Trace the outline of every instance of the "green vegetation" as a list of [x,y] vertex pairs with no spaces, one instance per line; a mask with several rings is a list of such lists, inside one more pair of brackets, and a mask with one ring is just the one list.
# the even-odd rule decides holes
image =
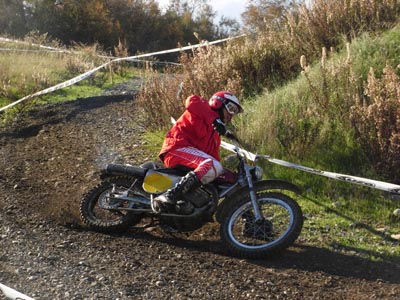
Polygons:
[[5,104],[9,98],[9,100],[16,100],[32,93],[36,91],[55,84],[61,80],[60,75],[62,74],[57,75],[57,70],[66,70],[66,60],[61,59],[58,54],[49,54],[43,55],[42,53],[36,54],[20,52],[8,52],[0,54],[0,63],[2,67],[2,71],[0,81],[0,103]]
[[395,221],[392,215],[393,202],[384,199],[377,194],[375,198],[364,190],[364,194],[359,197],[353,196],[340,196],[335,199],[330,196],[322,195],[307,195],[304,200],[300,200],[301,207],[305,213],[306,218],[301,238],[308,243],[313,245],[364,257],[375,260],[390,260],[400,262],[400,253],[398,237],[399,229],[399,219]]
[[[250,103],[245,103],[248,110],[242,125],[242,134],[250,144],[257,145],[258,149],[279,156],[308,162],[317,167],[339,172],[355,172],[359,174],[372,165],[376,172],[389,176],[388,180],[398,181],[398,153],[392,153],[394,145],[387,145],[391,150],[383,149],[384,139],[389,143],[396,140],[400,132],[392,125],[396,123],[399,89],[399,79],[395,69],[399,61],[399,50],[394,47],[392,53],[384,50],[389,48],[381,44],[382,48],[370,47],[377,50],[372,55],[384,58],[379,65],[378,60],[373,61],[374,65],[367,74],[362,73],[366,62],[365,53],[371,51],[368,45],[373,45],[369,36],[357,40],[354,44],[349,45],[348,51],[330,54],[331,58],[318,63],[311,67],[304,65],[304,69],[298,78],[283,87],[261,95]],[[400,43],[400,26],[375,39],[378,44],[385,40]],[[386,175],[381,171],[376,157],[389,159],[392,164],[385,163]],[[379,106],[387,105],[386,109],[376,112],[372,120],[367,113]],[[375,77],[375,69],[386,73],[380,78]],[[389,86],[394,90],[389,93]],[[380,128],[379,124],[388,126]],[[367,82],[363,79],[367,75]]]

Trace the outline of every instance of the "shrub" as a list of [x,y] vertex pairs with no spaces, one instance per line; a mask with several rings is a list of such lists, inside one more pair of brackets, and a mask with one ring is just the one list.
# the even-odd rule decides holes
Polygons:
[[170,117],[178,118],[184,110],[185,99],[192,94],[197,94],[207,99],[211,97],[214,92],[221,90],[229,90],[238,96],[241,96],[241,79],[236,72],[230,69],[229,64],[225,63],[226,59],[225,53],[227,49],[219,47],[206,45],[205,46],[192,52],[187,54],[183,53],[180,57],[180,67],[167,67],[162,75],[152,69],[148,69],[146,82],[143,85],[137,99],[139,104],[145,112],[148,122],[148,126],[154,129],[166,128],[170,126]]
[[386,66],[383,72],[382,78],[377,78],[373,69],[370,70],[364,94],[355,96],[355,104],[352,108],[351,118],[356,130],[356,135],[369,159],[377,171],[389,178],[394,182],[400,183],[400,175],[398,171],[400,168],[400,78],[392,67]]

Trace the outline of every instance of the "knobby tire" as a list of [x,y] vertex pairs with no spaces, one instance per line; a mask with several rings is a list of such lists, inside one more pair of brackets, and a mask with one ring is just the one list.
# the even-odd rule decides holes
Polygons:
[[109,233],[110,232],[121,232],[126,230],[130,227],[140,222],[141,219],[141,215],[130,212],[111,211],[103,209],[102,213],[115,216],[115,219],[109,220],[98,217],[94,211],[95,208],[98,203],[99,199],[106,191],[111,189],[114,183],[117,187],[121,187],[128,189],[131,185],[133,181],[131,177],[118,176],[107,178],[97,185],[84,195],[80,203],[80,215],[83,222],[90,230]]
[[226,245],[229,253],[239,257],[251,259],[258,259],[267,257],[280,252],[292,245],[300,234],[303,224],[303,216],[302,211],[297,202],[288,196],[284,194],[276,192],[263,192],[257,194],[257,198],[268,205],[270,204],[267,199],[272,199],[272,203],[282,210],[287,210],[288,214],[292,216],[293,221],[286,230],[283,236],[279,236],[276,240],[270,243],[261,244],[254,247],[243,244],[234,237],[233,236],[233,229],[229,229],[232,222],[231,220],[240,210],[244,211],[244,207],[251,206],[250,201],[250,197],[247,193],[244,197],[234,197],[224,208],[224,213],[221,221],[220,234],[222,242]]

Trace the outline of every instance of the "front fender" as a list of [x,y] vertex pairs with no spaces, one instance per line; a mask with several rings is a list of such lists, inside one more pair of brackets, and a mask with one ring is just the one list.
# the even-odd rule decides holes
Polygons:
[[[302,192],[300,188],[296,185],[290,182],[284,180],[276,179],[271,179],[267,180],[263,180],[259,181],[253,183],[255,191],[257,192],[273,190],[284,190],[293,192],[300,195]],[[229,202],[231,198],[236,197],[242,197],[243,193],[248,193],[248,186],[245,186],[235,191],[232,195],[227,196],[219,205],[216,214],[216,220],[220,223],[222,213],[225,211],[224,206]]]
[[[291,191],[297,194],[301,194],[302,192],[301,188],[294,184],[288,181],[277,179],[271,179],[267,180],[263,180],[255,182],[254,185],[256,192],[264,190],[274,190],[278,189]],[[243,187],[246,188],[248,187]]]

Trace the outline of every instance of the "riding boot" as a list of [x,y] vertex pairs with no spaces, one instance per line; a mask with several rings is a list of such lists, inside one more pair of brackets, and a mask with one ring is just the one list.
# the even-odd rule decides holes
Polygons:
[[194,209],[193,205],[189,202],[182,198],[183,195],[196,188],[201,186],[201,182],[193,171],[191,171],[180,180],[173,188],[169,189],[164,193],[160,195],[153,199],[152,204],[153,210],[158,213],[165,212],[177,212],[183,214],[188,214],[192,213]]

